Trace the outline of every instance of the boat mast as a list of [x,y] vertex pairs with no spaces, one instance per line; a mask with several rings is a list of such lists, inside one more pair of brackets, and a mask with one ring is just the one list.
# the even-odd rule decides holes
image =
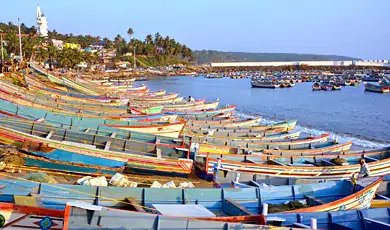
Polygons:
[[22,54],[22,48],[21,33],[20,24],[20,20],[18,17],[18,23],[19,37],[19,46],[20,58],[21,63],[23,59]]

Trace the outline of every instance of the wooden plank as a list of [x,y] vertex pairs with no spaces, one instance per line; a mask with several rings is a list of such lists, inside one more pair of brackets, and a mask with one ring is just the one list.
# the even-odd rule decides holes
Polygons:
[[37,122],[42,122],[46,119],[44,118],[40,118],[38,119],[34,120]]
[[297,227],[307,229],[311,229],[311,227],[307,225],[300,223],[293,223],[293,227]]
[[113,132],[110,136],[111,138],[115,138],[117,134],[118,133]]
[[46,139],[50,139],[52,136],[54,132],[52,131],[50,131],[46,137]]
[[380,221],[368,218],[364,218],[365,223],[367,227],[367,229],[371,229],[380,230],[390,229],[390,224]]
[[321,159],[321,162],[325,164],[327,166],[337,166],[335,164],[330,162],[330,161],[323,159]]
[[162,158],[162,150],[158,148],[156,148],[156,154],[157,156],[156,157],[160,159]]
[[125,199],[129,204],[130,202],[130,206],[131,206],[138,212],[144,213],[146,212],[145,209],[144,209],[139,205],[137,203],[136,199],[133,197],[125,197]]
[[232,199],[233,198],[228,198],[224,200],[226,201],[226,203],[231,205],[236,208],[240,211],[241,215],[253,215],[253,213],[252,213],[246,208]]
[[104,149],[106,151],[108,151],[110,147],[112,142],[111,141],[107,141]]
[[379,160],[371,157],[365,156],[364,157],[364,158],[370,160],[368,161],[373,162],[377,161]]
[[269,163],[276,165],[286,166],[286,165],[278,161],[273,159],[269,159],[269,161],[268,159]]

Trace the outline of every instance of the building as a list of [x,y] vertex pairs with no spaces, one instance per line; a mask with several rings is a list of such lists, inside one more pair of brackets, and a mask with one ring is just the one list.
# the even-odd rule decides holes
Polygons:
[[53,46],[57,48],[58,49],[62,50],[64,46],[64,42],[61,40],[52,39]]
[[66,43],[65,41],[64,46],[64,48],[76,49],[80,50],[81,49],[81,45],[80,44],[72,43]]
[[106,43],[103,41],[99,41],[101,42],[93,42],[88,46],[93,50],[101,50],[105,47]]
[[37,21],[38,33],[39,37],[47,37],[48,35],[48,30],[47,19],[41,11],[39,4],[37,7],[37,12],[36,17]]

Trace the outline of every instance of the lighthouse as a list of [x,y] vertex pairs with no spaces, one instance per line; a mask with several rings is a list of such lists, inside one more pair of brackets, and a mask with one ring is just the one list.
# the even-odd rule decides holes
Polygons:
[[47,37],[48,35],[48,31],[47,20],[40,8],[39,4],[37,7],[37,13],[36,17],[37,19],[38,33],[39,37]]

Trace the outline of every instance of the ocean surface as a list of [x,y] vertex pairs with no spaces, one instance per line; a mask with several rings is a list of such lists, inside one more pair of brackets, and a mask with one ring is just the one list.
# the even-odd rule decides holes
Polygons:
[[250,79],[232,79],[228,78],[216,79],[209,79],[201,77],[159,77],[152,80],[136,82],[139,84],[147,84],[152,91],[165,89],[169,92],[176,92],[185,97],[191,96],[197,99],[205,98],[211,101],[219,98],[221,104],[237,104],[237,110],[236,115],[243,117],[263,117],[263,123],[271,123],[276,121],[298,119],[297,130],[316,135],[327,132],[331,133],[331,138],[341,141],[353,140],[354,145],[366,148],[372,148],[390,146],[390,94],[381,94],[369,92],[365,92],[363,83],[358,87],[350,86],[344,87],[339,91],[311,91],[312,83],[296,83],[294,87],[274,89],[252,88],[250,84]]

